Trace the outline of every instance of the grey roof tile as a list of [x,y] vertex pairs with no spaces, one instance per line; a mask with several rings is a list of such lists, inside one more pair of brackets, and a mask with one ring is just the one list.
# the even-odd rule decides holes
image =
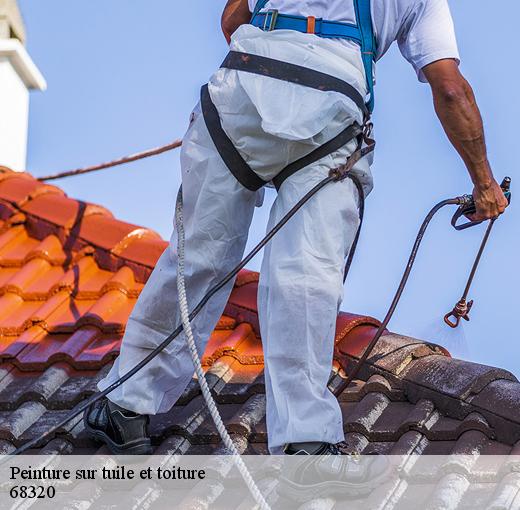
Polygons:
[[265,395],[261,394],[251,396],[248,401],[242,406],[238,410],[225,424],[228,430],[233,433],[241,435],[245,437],[249,437],[253,431],[253,428],[256,424],[265,419]]
[[361,454],[365,450],[369,443],[369,439],[364,435],[360,433],[356,432],[346,432],[344,441],[340,446],[342,451],[347,454]]
[[455,510],[464,496],[470,486],[470,482],[464,474],[456,473],[449,473],[443,477],[437,484],[431,493],[428,499],[428,503],[426,506],[426,510],[430,510],[441,508],[447,510]]
[[497,379],[492,381],[488,384],[477,394],[470,399],[470,403],[481,411],[494,426],[499,434],[503,436],[510,435],[510,441],[513,442],[520,440],[520,430],[513,425],[520,423],[520,383],[512,380]]
[[429,445],[429,441],[423,433],[412,430],[403,434],[392,444],[392,448],[389,454],[394,455],[421,455]]
[[5,439],[10,441],[14,441],[22,436],[27,429],[28,429],[44,415],[47,409],[42,404],[35,402],[25,402],[14,411],[2,412],[0,414],[0,439]]
[[505,380],[516,381],[515,377],[508,371],[476,363],[439,356],[433,356],[421,359],[410,365],[403,378],[411,380],[416,384],[426,388],[430,388],[443,395],[465,400],[471,396],[480,393],[489,383],[500,379]]
[[512,508],[518,508],[520,505],[520,472],[512,472],[502,478],[500,482],[496,487],[493,494],[489,499],[489,510],[508,510]]
[[366,434],[372,432],[375,424],[389,405],[391,401],[384,394],[378,393],[369,393],[362,398],[362,400],[354,404],[343,403],[341,406],[342,408],[344,420],[346,423],[345,430],[358,432]]
[[101,379],[105,377],[111,365],[107,365],[98,371],[75,371],[70,374],[68,379],[55,392],[47,401],[47,407],[50,409],[69,409],[76,406],[82,400],[89,397],[98,391],[97,384]]

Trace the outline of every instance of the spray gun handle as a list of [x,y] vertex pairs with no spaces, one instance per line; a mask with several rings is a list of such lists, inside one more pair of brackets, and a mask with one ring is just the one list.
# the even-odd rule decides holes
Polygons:
[[[471,221],[461,224],[457,224],[458,220],[463,216],[474,214],[476,210],[474,199],[472,195],[464,195],[460,197],[461,204],[453,216],[451,223],[454,228],[459,231],[475,226],[483,222],[481,221]],[[510,189],[511,181],[511,177],[505,177],[501,184],[501,187],[507,200],[510,204],[511,198],[511,193]]]

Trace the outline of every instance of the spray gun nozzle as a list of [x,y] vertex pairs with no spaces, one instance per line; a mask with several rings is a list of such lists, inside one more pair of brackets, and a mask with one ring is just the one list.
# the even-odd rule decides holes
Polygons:
[[456,304],[452,311],[445,315],[444,320],[447,325],[454,329],[458,327],[461,319],[468,321],[470,320],[469,313],[473,305],[473,299],[468,302],[463,298]]

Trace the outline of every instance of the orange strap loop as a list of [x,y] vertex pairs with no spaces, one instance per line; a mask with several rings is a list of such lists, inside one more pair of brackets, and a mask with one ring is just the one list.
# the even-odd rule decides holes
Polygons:
[[307,19],[307,33],[313,34],[315,33],[316,23],[316,18],[313,16],[309,16]]

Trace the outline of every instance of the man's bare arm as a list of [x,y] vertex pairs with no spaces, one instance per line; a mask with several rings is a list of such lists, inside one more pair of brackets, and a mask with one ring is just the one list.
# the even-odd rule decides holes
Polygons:
[[248,0],[228,0],[223,12],[221,24],[224,35],[229,44],[232,35],[240,25],[248,23],[250,21],[251,15],[248,4]]
[[450,58],[432,63],[422,69],[431,86],[435,108],[437,114],[449,139],[462,158],[468,170],[474,185],[474,195],[477,211],[470,219],[476,220],[483,220],[496,217],[503,212],[508,205],[503,193],[493,175],[487,156],[482,119],[471,87],[462,75],[456,62]]

